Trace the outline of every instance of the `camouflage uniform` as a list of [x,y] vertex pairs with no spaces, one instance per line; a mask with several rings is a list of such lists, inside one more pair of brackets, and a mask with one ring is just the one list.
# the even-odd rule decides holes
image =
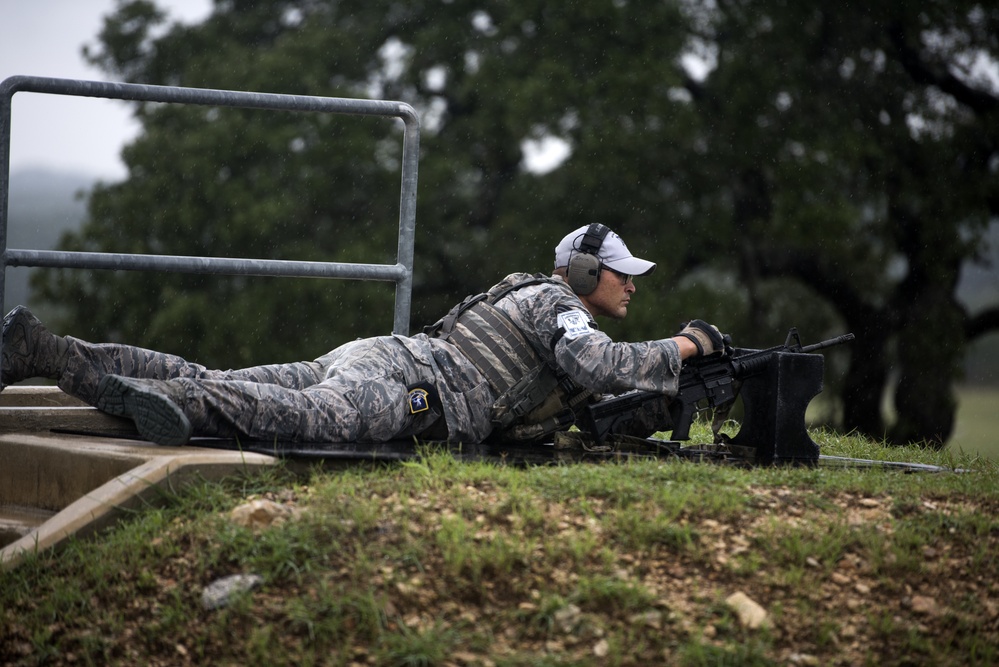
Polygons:
[[[614,342],[598,328],[582,302],[561,277],[516,273],[509,276],[489,290],[490,296],[508,292],[493,305],[508,316],[549,367],[560,369],[574,387],[592,392],[591,400],[598,400],[601,394],[618,394],[634,390],[643,390],[664,394],[662,404],[650,406],[644,414],[637,415],[632,423],[621,426],[614,431],[643,436],[670,427],[666,397],[676,395],[682,360],[676,343],[667,339],[632,343]],[[491,429],[489,409],[497,397],[492,396],[488,404],[478,406],[474,419],[479,425],[478,434],[488,435]],[[525,287],[510,290],[511,286],[532,282]]]
[[[482,442],[492,433],[491,408],[498,398],[482,373],[456,347],[444,339],[419,334],[412,336],[386,336],[352,341],[312,361],[223,371],[209,369],[168,354],[125,345],[93,344],[69,337],[65,365],[57,385],[69,394],[93,404],[99,380],[107,374],[169,381],[170,395],[190,420],[195,436],[240,436],[258,440],[313,442],[379,442],[411,436],[446,437],[455,442]],[[561,278],[512,274],[490,290],[494,293],[533,277],[537,283],[510,292],[496,304],[515,324],[548,365],[561,369],[573,384],[598,393],[618,393],[638,389],[674,396],[681,363],[678,346],[668,339],[633,343],[615,342],[597,328],[580,300]],[[665,399],[662,408],[637,420],[633,434],[645,435],[665,426]],[[422,386],[430,390],[430,404],[413,411],[414,386],[419,399]]]

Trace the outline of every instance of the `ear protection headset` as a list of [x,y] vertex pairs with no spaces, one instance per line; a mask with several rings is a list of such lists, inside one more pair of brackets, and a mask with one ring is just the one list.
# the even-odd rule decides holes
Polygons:
[[592,223],[584,234],[577,251],[571,255],[567,269],[567,282],[577,295],[587,295],[596,290],[599,280],[601,261],[597,255],[605,238],[610,230],[605,225],[598,223]]

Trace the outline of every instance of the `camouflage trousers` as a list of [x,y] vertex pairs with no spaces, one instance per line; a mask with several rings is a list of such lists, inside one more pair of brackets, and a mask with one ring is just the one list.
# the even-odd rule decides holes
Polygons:
[[65,369],[57,383],[63,391],[92,405],[100,379],[108,374],[170,381],[173,396],[192,423],[194,436],[225,437],[241,436],[253,440],[313,442],[379,442],[423,433],[441,418],[440,406],[413,413],[410,403],[410,387],[419,383],[433,383],[434,379],[426,366],[416,362],[406,348],[390,335],[350,342],[311,362],[268,365],[236,370],[213,370],[169,354],[126,345],[94,344],[70,337]]

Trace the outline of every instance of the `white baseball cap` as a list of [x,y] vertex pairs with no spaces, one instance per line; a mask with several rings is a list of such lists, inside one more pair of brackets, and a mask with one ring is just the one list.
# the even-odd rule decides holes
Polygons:
[[[643,276],[652,273],[657,264],[633,256],[619,235],[608,229],[606,234],[596,254],[602,264],[620,273],[635,276]],[[568,266],[572,255],[583,251],[582,246],[585,237],[591,226],[587,225],[575,230],[564,237],[557,246],[555,250],[555,268]]]

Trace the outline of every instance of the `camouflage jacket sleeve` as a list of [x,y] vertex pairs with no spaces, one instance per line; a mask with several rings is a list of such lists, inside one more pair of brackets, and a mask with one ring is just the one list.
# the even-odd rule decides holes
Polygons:
[[[513,291],[495,305],[509,315],[548,363],[563,370],[576,383],[598,393],[618,393],[638,389],[673,395],[677,393],[681,359],[677,345],[668,339],[629,343],[614,341],[599,329],[580,300],[561,278],[554,277],[541,283]],[[513,274],[496,286],[494,290],[532,277],[526,274]]]

